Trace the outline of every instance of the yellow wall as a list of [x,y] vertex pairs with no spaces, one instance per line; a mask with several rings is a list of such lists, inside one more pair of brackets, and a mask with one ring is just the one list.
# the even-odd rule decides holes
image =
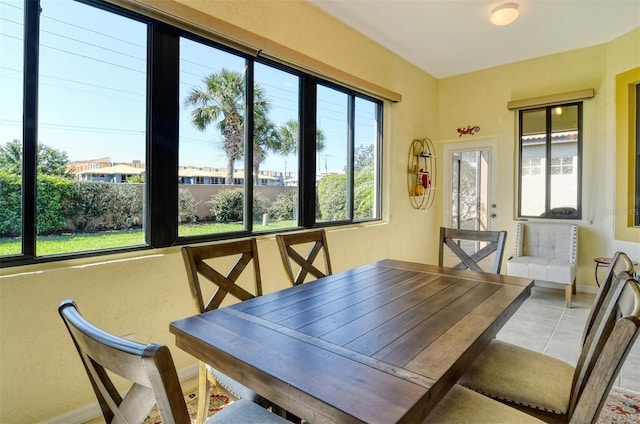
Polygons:
[[[458,141],[456,128],[470,124],[482,127],[478,137],[498,140],[499,209],[497,227],[513,230],[514,156],[515,115],[506,109],[506,101],[593,87],[598,95],[585,106],[585,217],[581,230],[579,283],[592,284],[592,256],[607,254],[617,247],[640,254],[638,244],[613,240],[613,218],[605,214],[602,196],[613,199],[614,130],[613,83],[614,75],[638,63],[637,30],[632,40],[580,50],[438,81],[303,1],[277,1],[189,2],[217,17],[264,36],[342,70],[402,94],[402,103],[385,104],[383,201],[385,206],[383,223],[332,229],[328,235],[335,272],[385,257],[435,263],[437,257],[436,241],[441,212],[440,195],[430,211],[413,210],[407,197],[406,163],[409,145],[414,138],[430,137],[441,147],[443,142]],[[8,424],[45,421],[95,402],[87,378],[56,311],[61,300],[72,297],[89,320],[118,335],[133,334],[136,341],[169,344],[178,369],[194,364],[193,358],[173,348],[174,340],[167,330],[169,322],[193,314],[179,249],[174,248],[157,251],[4,269],[0,270],[0,423]],[[263,237],[258,240],[265,293],[285,287],[285,278],[273,237]],[[169,2],[145,0],[158,6]]]
[[[597,256],[609,256],[616,250],[624,250],[635,258],[640,258],[640,233],[637,228],[630,231],[628,237],[616,239],[614,235],[615,202],[614,197],[618,184],[615,178],[615,160],[627,160],[627,156],[616,158],[615,114],[615,75],[640,64],[640,28],[609,43],[439,80],[438,115],[438,139],[441,144],[464,141],[471,146],[481,140],[496,140],[498,145],[497,209],[496,228],[505,229],[515,236],[515,224],[517,189],[516,166],[517,112],[507,110],[507,102],[592,88],[596,94],[594,98],[584,101],[583,150],[583,219],[580,223],[577,285],[594,287],[593,275],[594,265],[593,258]],[[468,125],[481,127],[481,131],[475,135],[458,137],[457,129]],[[507,237],[506,255],[512,253],[516,237]]]

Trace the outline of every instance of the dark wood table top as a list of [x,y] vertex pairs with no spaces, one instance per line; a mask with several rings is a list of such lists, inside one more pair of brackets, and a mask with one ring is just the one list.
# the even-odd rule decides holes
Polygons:
[[249,387],[283,408],[315,424],[332,422],[401,423],[420,423],[529,295],[533,281],[529,279],[473,272],[393,260],[383,260],[378,262],[172,323],[170,327],[178,347]]

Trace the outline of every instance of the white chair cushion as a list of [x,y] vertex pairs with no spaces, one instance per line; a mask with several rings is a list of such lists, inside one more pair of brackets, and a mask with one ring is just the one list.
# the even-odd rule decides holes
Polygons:
[[264,398],[252,390],[207,364],[206,366],[207,372],[213,375],[219,385],[221,386],[232,395],[237,398],[246,400],[257,403],[264,401]]
[[547,281],[565,284],[572,284],[575,277],[575,264],[564,260],[533,256],[521,256],[512,258],[507,261],[507,274],[513,276],[525,277],[535,279],[533,280]]
[[245,400],[237,400],[224,408],[215,414],[204,423],[207,424],[213,424],[217,423],[224,424],[290,424],[290,422],[279,416],[267,410],[252,402]]
[[473,423],[482,424],[540,424],[544,422],[541,420],[468,389],[455,384],[452,388],[427,417],[423,424],[469,424]]
[[478,392],[497,399],[563,415],[567,413],[569,405],[573,379],[575,368],[567,363],[547,355],[494,339],[461,378],[458,383]]

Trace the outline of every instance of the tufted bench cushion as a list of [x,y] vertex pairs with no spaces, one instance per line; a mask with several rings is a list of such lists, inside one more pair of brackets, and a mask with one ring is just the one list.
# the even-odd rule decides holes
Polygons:
[[575,277],[575,265],[565,260],[549,258],[529,256],[520,256],[512,259],[508,262],[509,268],[509,275],[527,277],[536,280],[555,282],[565,284],[572,284]]

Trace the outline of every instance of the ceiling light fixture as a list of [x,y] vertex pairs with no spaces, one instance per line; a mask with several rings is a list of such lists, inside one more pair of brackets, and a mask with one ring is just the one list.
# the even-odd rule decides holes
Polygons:
[[492,10],[490,19],[491,23],[497,26],[502,26],[510,24],[517,19],[519,13],[518,10],[518,5],[514,3],[506,3],[497,7]]

